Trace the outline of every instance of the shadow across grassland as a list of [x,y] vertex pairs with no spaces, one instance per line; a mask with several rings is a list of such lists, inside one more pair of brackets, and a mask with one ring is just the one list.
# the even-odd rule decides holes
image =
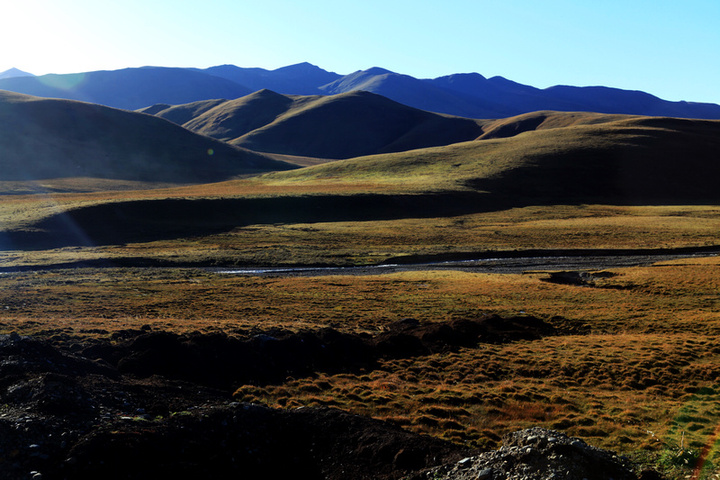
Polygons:
[[458,215],[506,208],[511,205],[501,205],[480,193],[466,193],[409,195],[331,195],[228,199],[178,199],[148,200],[106,203],[72,209],[46,218],[21,231],[6,232],[0,239],[5,244],[0,247],[6,250],[29,250],[78,246],[114,245],[136,242],[142,242],[226,232],[241,226],[260,224],[384,220],[403,218],[423,218]]
[[[477,191],[379,195],[375,194],[285,196],[254,198],[209,199],[171,199],[112,202],[76,208],[47,217],[21,230],[0,232],[0,250],[36,250],[74,246],[92,246],[113,245],[209,235],[227,232],[239,227],[258,224],[278,224],[388,220],[394,219],[447,217],[503,210],[534,205],[605,203],[620,205],[664,205],[717,204],[718,198],[700,186],[695,192],[677,191],[665,196],[657,189],[639,189],[635,194],[619,196],[610,188],[607,194],[599,194],[597,189],[585,193],[568,185],[563,188],[563,184],[537,182],[534,187],[529,184],[529,172],[517,172],[517,174],[480,183],[491,192],[503,191],[502,195]],[[518,188],[524,183],[527,188]]]

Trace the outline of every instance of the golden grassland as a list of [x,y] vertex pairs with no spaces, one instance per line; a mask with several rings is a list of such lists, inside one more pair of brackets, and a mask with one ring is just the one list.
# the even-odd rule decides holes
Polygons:
[[[469,141],[438,147],[352,158],[294,170],[264,174],[258,180],[264,183],[290,185],[301,183],[323,183],[330,185],[339,180],[344,183],[369,182],[382,184],[389,188],[428,190],[453,190],[464,189],[466,180],[501,176],[519,167],[531,164],[538,159],[555,155],[573,154],[580,162],[587,151],[596,150],[609,151],[620,146],[625,147],[648,136],[661,135],[666,131],[662,126],[647,124],[647,117],[625,117],[599,124],[577,124],[559,128],[551,128],[524,132],[508,138],[491,138],[480,141]],[[718,129],[718,122],[710,122],[711,128]],[[661,151],[655,154],[664,161]]]
[[[84,269],[0,274],[0,330],[60,339],[108,335],[115,330],[145,326],[181,332],[222,330],[228,333],[277,327],[289,329],[332,327],[342,331],[376,333],[398,319],[412,317],[424,322],[476,317],[488,312],[536,315],[554,325],[561,333],[543,339],[498,345],[488,344],[415,358],[382,361],[379,370],[291,379],[280,385],[239,387],[235,398],[285,408],[303,405],[329,405],[391,421],[414,431],[427,433],[468,445],[487,448],[497,446],[501,434],[534,424],[551,427],[656,464],[663,457],[670,466],[673,447],[699,450],[713,444],[720,419],[720,346],[720,258],[693,258],[640,267],[611,269],[615,276],[600,278],[593,287],[546,283],[549,274],[495,275],[445,271],[412,272],[377,276],[344,276],[271,278],[243,277],[192,269]],[[717,464],[714,452],[708,458]]]
[[330,326],[346,331],[379,332],[390,322],[407,317],[425,321],[439,321],[491,312],[510,314],[525,312],[545,318],[561,317],[571,325],[597,334],[690,332],[695,335],[720,335],[720,259],[712,258],[660,262],[650,266],[612,269],[616,276],[598,279],[593,287],[554,284],[546,281],[548,273],[502,275],[447,271],[409,272],[369,276],[265,277],[239,276],[198,269],[162,268],[155,269],[107,268],[17,272],[0,275],[3,286],[0,297],[3,328],[42,333],[54,324],[79,331],[89,325],[102,325],[108,330],[147,323],[180,331],[187,331],[217,326],[225,329],[279,326],[291,329],[306,327]]
[[[210,263],[248,265],[307,264],[357,265],[378,263],[402,256],[532,249],[601,248],[657,248],[698,247],[718,244],[720,228],[720,206],[668,206],[622,207],[602,205],[549,206],[536,206],[453,217],[354,222],[328,222],[293,224],[258,224],[238,227],[224,233],[175,239],[94,247],[72,247],[32,251],[0,251],[0,261],[5,265],[37,265],[103,258],[129,257],[162,259],[179,264],[201,260]],[[6,213],[4,224],[27,225],[42,217],[87,199],[69,195],[61,200],[30,197],[0,203],[0,210]]]

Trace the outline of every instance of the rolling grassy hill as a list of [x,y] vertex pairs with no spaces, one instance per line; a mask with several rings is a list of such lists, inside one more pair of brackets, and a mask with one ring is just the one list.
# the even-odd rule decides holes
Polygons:
[[[654,203],[701,202],[717,203],[720,199],[717,181],[720,176],[720,122],[653,117],[619,117],[599,115],[542,112],[485,124],[485,139],[420,150],[357,158],[320,165],[290,172],[269,174],[258,180],[290,184],[300,182],[338,182],[378,183],[399,191],[484,191],[493,198],[527,204],[552,202],[562,204],[597,201],[615,204],[646,202]],[[519,133],[508,137],[511,132]]]
[[262,90],[244,97],[224,102],[215,100],[171,107],[152,107],[146,111],[181,124],[190,130],[259,152],[337,159],[441,145],[474,139],[483,133],[479,121],[438,115],[408,107],[375,94],[359,91],[330,96],[286,96],[267,90]]
[[[578,207],[586,204],[625,205],[719,205],[720,193],[716,186],[720,173],[720,122],[665,118],[541,112],[484,124],[487,138],[444,146],[339,160],[301,169],[278,171],[248,179],[219,184],[104,199],[98,196],[73,201],[65,213],[48,216],[34,216],[28,225],[42,234],[15,232],[12,242],[39,245],[72,245],[82,241],[105,245],[120,241],[135,242],[219,234],[252,225],[272,224],[372,222],[482,215],[512,209]],[[552,229],[543,231],[548,240],[532,240],[532,245],[557,244],[557,236]],[[84,240],[62,229],[68,221],[87,234]],[[671,244],[682,245],[676,238]]]
[[146,115],[75,101],[47,99],[0,91],[0,182],[14,182],[83,177],[111,180],[168,183],[193,183],[222,180],[242,174],[289,168],[288,164],[275,161],[261,155],[191,132],[165,120]]

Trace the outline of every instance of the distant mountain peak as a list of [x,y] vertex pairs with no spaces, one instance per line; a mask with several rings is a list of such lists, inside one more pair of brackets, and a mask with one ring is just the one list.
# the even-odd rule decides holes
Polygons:
[[245,98],[257,97],[260,98],[275,98],[284,97],[286,96],[267,88],[263,88],[246,96]]
[[289,69],[296,70],[322,70],[321,68],[315,65],[308,62],[302,62],[296,64],[290,65],[276,69],[277,70],[291,70]]
[[0,79],[6,78],[25,77],[33,77],[34,75],[30,73],[23,71],[13,67],[3,72],[0,72]]
[[486,80],[486,77],[480,74],[475,72],[469,73],[456,73],[441,77],[439,78],[445,78],[453,80],[458,79],[465,79],[470,78],[480,80]]
[[385,69],[381,67],[372,67],[370,68],[360,72],[361,73],[372,75],[378,75],[391,74],[396,73],[389,70]]

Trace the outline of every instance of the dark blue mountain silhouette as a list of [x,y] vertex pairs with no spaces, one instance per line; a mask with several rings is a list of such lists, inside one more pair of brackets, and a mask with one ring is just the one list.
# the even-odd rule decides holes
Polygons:
[[249,94],[252,90],[231,81],[204,73],[182,68],[144,67],[109,71],[99,71],[61,75],[53,74],[34,77],[14,77],[0,80],[0,89],[37,96],[78,100],[125,109],[137,109],[158,103],[181,104],[212,98],[235,98]]
[[33,74],[20,70],[16,68],[11,68],[3,72],[0,72],[0,79],[8,78],[21,77],[30,77],[34,76]]
[[670,102],[644,92],[605,87],[586,87],[558,86],[542,89],[517,83],[499,76],[488,79],[477,73],[457,74],[431,79],[419,79],[376,67],[342,76],[307,63],[302,63],[273,70],[222,65],[205,69],[188,69],[151,67],[61,75],[47,75],[36,77],[17,77],[0,79],[0,89],[40,96],[82,100],[127,109],[138,109],[160,103],[175,105],[210,99],[234,99],[262,89],[268,89],[281,94],[314,95],[328,95],[363,90],[381,95],[403,104],[428,111],[472,118],[501,118],[540,110],[581,111],[708,119],[720,119],[720,105],[707,103]]
[[225,65],[206,68],[203,72],[233,81],[250,88],[254,91],[266,89],[285,94],[310,95],[321,93],[318,88],[342,77],[335,73],[326,71],[309,63],[305,62],[273,70],[268,70],[260,68],[243,68],[232,65]]

